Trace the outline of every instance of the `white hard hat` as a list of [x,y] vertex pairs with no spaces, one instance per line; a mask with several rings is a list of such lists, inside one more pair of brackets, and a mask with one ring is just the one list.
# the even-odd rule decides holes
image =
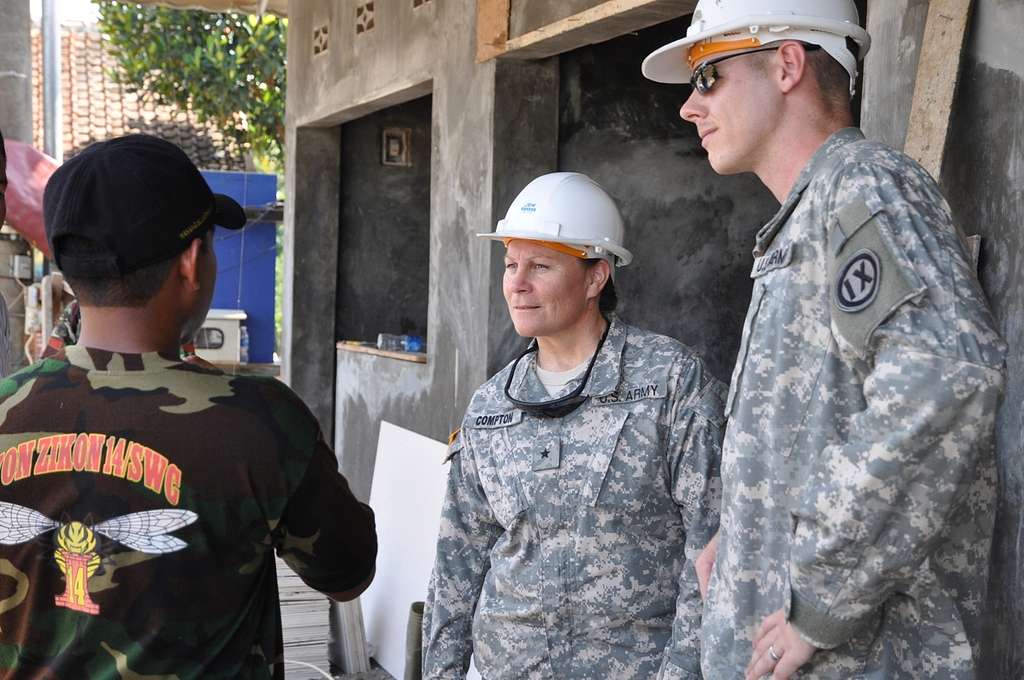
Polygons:
[[580,247],[587,258],[605,258],[622,267],[632,262],[632,254],[624,246],[624,223],[615,202],[598,184],[585,175],[571,172],[559,172],[540,176],[529,183],[512,202],[505,218],[499,221],[493,233],[477,234],[484,238],[505,241],[516,239],[539,241]]
[[[686,37],[665,45],[648,56],[643,62],[642,72],[648,79],[665,83],[684,83],[689,81],[694,68],[715,54],[737,51],[786,40],[794,40],[820,46],[841,64],[850,75],[852,95],[857,76],[857,63],[869,52],[871,41],[870,35],[860,26],[858,12],[853,0],[699,0]],[[851,42],[857,46],[851,50]]]

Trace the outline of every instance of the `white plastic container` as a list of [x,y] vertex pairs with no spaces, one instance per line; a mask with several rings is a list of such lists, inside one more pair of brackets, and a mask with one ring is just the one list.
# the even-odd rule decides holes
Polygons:
[[241,359],[240,347],[241,343],[241,326],[247,318],[245,310],[221,309],[211,309],[208,313],[205,321],[196,337],[196,352],[198,356],[208,361],[216,363],[239,363]]

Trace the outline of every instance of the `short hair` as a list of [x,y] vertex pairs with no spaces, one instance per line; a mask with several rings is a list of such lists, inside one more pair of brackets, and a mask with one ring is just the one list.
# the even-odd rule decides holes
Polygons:
[[850,76],[846,68],[827,52],[823,50],[807,51],[807,63],[815,78],[823,98],[831,111],[849,110],[850,104]]
[[[810,45],[801,43],[805,49],[807,69],[813,74],[822,96],[825,105],[829,112],[833,114],[850,108],[850,77],[844,66],[825,50],[816,45]],[[758,52],[759,57],[751,65],[760,72],[766,72],[768,61],[775,52]]]
[[[81,304],[94,307],[143,307],[158,293],[167,279],[179,255],[146,266],[120,277],[110,277],[96,278],[65,275]],[[66,235],[61,238],[61,251],[66,255],[85,256],[105,254],[109,251],[91,239],[75,235]],[[200,236],[204,249],[209,246],[206,237],[212,233],[212,228]]]
[[599,307],[599,311],[603,314],[608,314],[613,313],[617,310],[618,304],[618,299],[612,275],[615,265],[612,261],[601,258],[592,258],[585,261],[588,267],[595,266],[598,262],[605,261],[609,263],[609,276],[602,290],[598,301]]

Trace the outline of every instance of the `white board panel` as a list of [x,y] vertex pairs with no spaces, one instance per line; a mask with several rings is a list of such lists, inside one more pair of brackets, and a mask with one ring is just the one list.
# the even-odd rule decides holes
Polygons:
[[[375,512],[379,547],[376,575],[372,584],[361,597],[367,640],[375,650],[374,659],[395,678],[404,678],[406,655],[406,636],[410,607],[413,602],[425,600],[434,558],[449,465],[442,464],[447,450],[446,445],[390,423],[382,421],[369,503]],[[480,680],[479,674],[472,667],[467,679]]]
[[379,547],[376,576],[368,590],[361,596],[367,639],[375,650],[375,659],[395,678],[404,678],[406,635],[410,606],[414,601],[425,601],[430,573],[433,565],[448,466],[442,464],[446,451],[446,445],[382,421],[369,503],[375,512]]

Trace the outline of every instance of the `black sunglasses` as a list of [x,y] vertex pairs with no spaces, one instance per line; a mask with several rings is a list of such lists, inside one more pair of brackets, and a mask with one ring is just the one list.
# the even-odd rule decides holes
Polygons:
[[590,397],[582,395],[612,324],[608,323],[579,385],[573,392],[557,399],[545,402],[528,402],[517,399],[510,394],[510,389],[519,364],[523,358],[530,354],[538,351],[538,346],[535,341],[514,362],[504,389],[505,396],[513,405],[527,413],[535,416],[549,418],[562,418],[572,413]]
[[[714,65],[736,57],[744,56],[761,52],[774,51],[780,48],[781,44],[729,55],[707,61],[695,69],[691,76],[690,83],[696,91],[706,95],[721,77]],[[805,51],[812,51],[821,49],[820,45],[804,44]]]

